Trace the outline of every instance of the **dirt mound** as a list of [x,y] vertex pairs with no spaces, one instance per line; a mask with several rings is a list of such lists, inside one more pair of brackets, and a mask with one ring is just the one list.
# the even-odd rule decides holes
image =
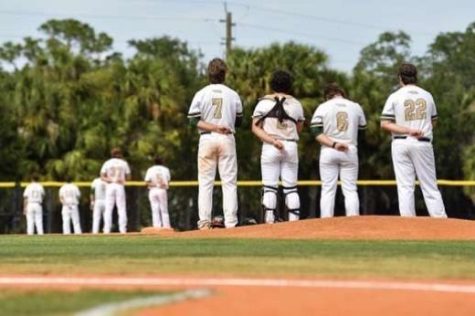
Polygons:
[[270,238],[279,239],[348,239],[371,240],[475,240],[475,221],[455,219],[438,219],[423,217],[406,218],[394,216],[361,216],[357,217],[341,217],[321,219],[311,219],[294,222],[288,222],[240,227],[229,229],[217,229],[202,231],[175,232],[170,230],[159,230],[149,227],[142,230],[143,234],[156,234],[164,236],[191,238]]

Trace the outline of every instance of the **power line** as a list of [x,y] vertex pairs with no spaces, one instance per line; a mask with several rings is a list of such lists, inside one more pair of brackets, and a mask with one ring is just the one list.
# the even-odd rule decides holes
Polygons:
[[366,45],[368,44],[360,42],[345,39],[330,37],[320,36],[315,34],[300,32],[295,32],[287,29],[271,27],[262,25],[243,23],[239,23],[239,26],[262,30],[266,30],[275,32],[284,33],[291,35],[298,35],[314,39],[312,40],[320,39],[328,41],[336,42],[353,45],[357,46]]
[[[183,16],[157,16],[149,15],[151,16],[143,15],[126,15],[128,16],[120,15],[99,15],[84,13],[74,13],[74,16],[96,19],[135,19],[140,20],[147,19],[158,20],[156,19],[165,20],[187,20],[201,22],[217,22],[217,19],[205,18],[199,18]],[[65,16],[70,16],[70,13],[58,13],[60,12],[52,13],[48,13],[36,11],[15,11],[1,10],[0,15],[8,15],[31,16],[35,16],[52,17],[60,15]]]
[[[231,4],[243,6],[260,11],[269,12],[278,14],[283,15],[293,16],[308,19],[315,20],[327,23],[352,26],[357,27],[382,31],[385,31],[392,28],[392,27],[380,25],[370,24],[337,19],[314,15],[289,11],[280,10],[269,7],[260,6],[252,5],[247,5],[243,3],[237,2],[228,2]],[[410,32],[416,34],[427,36],[434,36],[439,33],[425,32]]]

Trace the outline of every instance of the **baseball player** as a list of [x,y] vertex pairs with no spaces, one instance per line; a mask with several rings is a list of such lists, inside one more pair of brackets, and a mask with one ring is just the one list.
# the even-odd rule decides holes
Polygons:
[[398,191],[399,209],[401,216],[416,216],[415,210],[414,193],[416,175],[420,183],[425,202],[430,216],[447,218],[442,198],[437,186],[437,182],[433,149],[432,145],[433,135],[433,128],[437,119],[437,110],[432,95],[416,85],[417,81],[417,68],[411,64],[402,64],[399,70],[400,89],[389,96],[384,107],[381,117],[381,128],[392,133],[392,157]]
[[145,176],[145,180],[149,189],[149,199],[151,206],[153,227],[169,229],[171,228],[168,210],[167,190],[168,190],[170,178],[171,178],[169,169],[163,165],[163,160],[158,155],[155,159],[155,165],[148,169]]
[[273,94],[263,97],[256,106],[253,114],[252,131],[263,143],[261,155],[261,168],[263,187],[262,203],[266,223],[274,223],[277,204],[278,181],[280,176],[282,181],[285,203],[289,212],[289,221],[299,220],[300,214],[300,201],[297,189],[298,163],[298,149],[297,142],[305,120],[301,103],[290,94],[292,87],[292,76],[287,72],[278,70],[273,73],[270,83]]
[[71,178],[67,178],[65,184],[60,188],[59,193],[59,197],[62,204],[62,212],[63,230],[63,234],[71,234],[71,220],[72,222],[75,235],[76,234],[82,234],[80,223],[79,213],[78,204],[79,206],[80,191],[78,187],[74,184],[72,182]]
[[198,128],[200,135],[198,154],[198,171],[199,193],[198,204],[199,214],[198,229],[211,229],[212,203],[212,196],[216,172],[216,168],[218,168],[222,183],[223,197],[223,210],[226,228],[234,227],[238,224],[237,213],[237,163],[234,133],[235,127],[239,126],[242,120],[242,103],[237,93],[224,84],[227,68],[225,61],[215,57],[208,65],[208,76],[210,84],[198,91],[195,95],[190,106],[188,116],[192,125]]
[[320,204],[321,214],[321,218],[333,217],[338,176],[342,183],[342,189],[345,199],[345,208],[347,216],[355,216],[359,215],[359,200],[356,183],[358,176],[358,156],[357,149],[358,131],[366,128],[366,118],[360,105],[345,98],[345,93],[337,84],[330,84],[325,88],[324,93],[326,101],[318,106],[313,115],[311,122],[311,130],[322,147],[320,152],[319,167],[322,184],[322,188]]
[[100,172],[101,176],[101,179],[107,183],[106,190],[104,220],[104,233],[110,233],[112,224],[112,212],[115,205],[117,206],[119,227],[120,233],[126,233],[127,229],[127,221],[126,204],[125,187],[124,187],[126,180],[130,178],[130,169],[128,163],[123,158],[122,151],[118,148],[113,148],[111,151],[111,159],[107,160],[103,165]]
[[44,234],[43,228],[43,224],[42,203],[45,193],[43,186],[39,183],[39,179],[38,175],[33,175],[31,183],[27,185],[23,194],[24,200],[24,214],[26,215],[27,225],[27,235],[34,235],[34,229],[36,226],[36,231],[39,236]]
[[91,193],[90,197],[91,209],[93,212],[93,218],[92,233],[96,234],[99,233],[99,230],[101,218],[104,220],[105,207],[106,185],[107,183],[100,178],[93,179],[91,186]]

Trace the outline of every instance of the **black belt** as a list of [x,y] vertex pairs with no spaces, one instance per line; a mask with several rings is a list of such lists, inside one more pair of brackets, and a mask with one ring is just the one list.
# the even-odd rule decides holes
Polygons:
[[[213,133],[209,131],[204,131],[206,132],[200,132],[200,135],[207,135]],[[233,134],[235,133],[231,133],[229,134]]]
[[[420,137],[422,138],[418,138],[417,140],[423,142],[431,142],[431,139],[427,137]],[[393,139],[407,139],[408,136],[394,136]]]
[[294,142],[299,142],[295,139],[275,139],[279,141]]

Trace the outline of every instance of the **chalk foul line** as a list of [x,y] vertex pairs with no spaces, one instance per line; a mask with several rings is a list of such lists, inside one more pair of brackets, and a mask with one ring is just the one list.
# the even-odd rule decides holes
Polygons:
[[148,296],[130,299],[118,302],[112,302],[81,311],[75,314],[75,316],[110,316],[117,315],[130,310],[152,307],[185,301],[191,299],[198,299],[207,297],[211,295],[211,291],[207,289],[198,289],[196,290],[187,290],[179,293]]
[[274,279],[236,278],[189,278],[181,277],[177,278],[167,277],[70,277],[33,276],[0,276],[0,285],[7,286],[33,285],[48,286],[127,286],[136,287],[159,286],[182,286],[186,287],[227,286],[252,287],[286,287],[309,288],[330,288],[353,289],[378,290],[421,291],[453,293],[462,293],[475,294],[475,284],[460,284],[438,283],[383,281],[341,280],[310,280],[288,279],[278,278]]

